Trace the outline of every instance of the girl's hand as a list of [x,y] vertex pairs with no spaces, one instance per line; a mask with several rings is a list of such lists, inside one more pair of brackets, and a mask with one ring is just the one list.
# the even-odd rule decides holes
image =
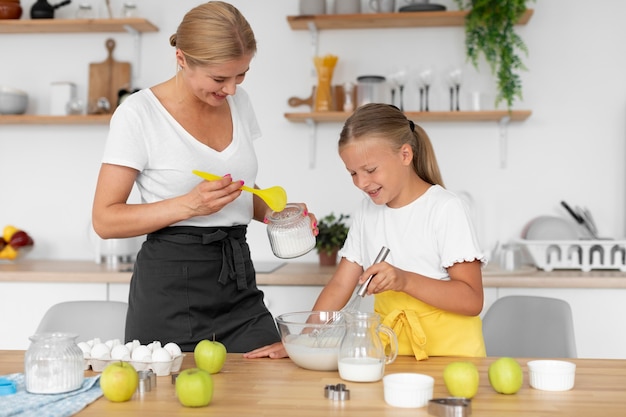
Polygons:
[[218,212],[224,207],[239,197],[242,191],[240,188],[245,183],[242,181],[233,181],[230,175],[226,175],[220,179],[211,181],[202,181],[187,194],[187,206],[191,212],[191,217],[198,216],[209,215]]
[[284,358],[288,357],[287,353],[283,346],[282,342],[278,342],[271,345],[268,345],[243,354],[243,357],[251,359],[256,358],[268,357],[274,359]]
[[374,275],[367,288],[367,295],[377,294],[389,290],[400,291],[404,291],[406,279],[404,271],[395,267],[387,262],[381,262],[368,267],[359,278],[359,282],[360,284],[366,281],[369,276]]

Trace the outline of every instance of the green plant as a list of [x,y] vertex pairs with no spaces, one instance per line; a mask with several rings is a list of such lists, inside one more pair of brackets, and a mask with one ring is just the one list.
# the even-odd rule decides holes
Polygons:
[[332,213],[319,220],[318,227],[319,232],[316,238],[316,248],[318,253],[324,252],[330,255],[335,250],[342,247],[347,237],[349,227],[345,222],[349,217],[349,215],[340,214],[338,218]]
[[493,73],[497,78],[498,93],[496,99],[496,105],[505,100],[508,110],[510,110],[516,97],[522,99],[522,86],[521,79],[517,71],[526,69],[519,55],[518,50],[528,54],[528,50],[522,39],[515,33],[514,26],[527,9],[526,4],[528,0],[455,0],[460,10],[470,9],[465,19],[466,45],[466,52],[474,67],[478,68],[478,59],[482,52]]

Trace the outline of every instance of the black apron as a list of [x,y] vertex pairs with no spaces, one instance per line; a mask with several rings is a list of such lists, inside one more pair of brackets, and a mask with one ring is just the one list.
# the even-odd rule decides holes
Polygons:
[[206,339],[219,341],[224,344],[228,352],[240,353],[280,341],[274,320],[263,302],[263,293],[257,288],[255,274],[246,237],[247,226],[211,228],[179,226],[165,228],[149,235],[138,254],[130,286],[128,313],[126,323],[125,341],[139,340],[143,345],[158,340],[164,345],[169,342],[176,342],[184,352],[191,352],[199,341]]

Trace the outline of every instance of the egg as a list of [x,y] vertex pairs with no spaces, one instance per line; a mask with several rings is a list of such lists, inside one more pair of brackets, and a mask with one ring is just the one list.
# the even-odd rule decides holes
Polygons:
[[106,360],[111,359],[109,347],[105,344],[103,343],[97,343],[99,344],[94,344],[94,345],[91,349],[90,354],[91,358],[100,359]]
[[172,360],[172,357],[169,352],[165,349],[161,347],[160,347],[153,350],[151,358],[153,362],[168,362]]
[[127,347],[124,345],[120,344],[113,347],[110,354],[112,359],[116,360],[129,361],[131,360],[131,354]]
[[133,349],[133,350],[131,354],[131,359],[135,361],[151,361],[152,355],[152,354],[148,347],[144,345],[140,345]]
[[168,342],[164,347],[170,354],[172,358],[176,357],[182,354],[181,348],[175,343],[173,342]]
[[91,353],[91,348],[87,342],[81,342],[77,343],[77,344],[79,348],[80,348],[83,353],[84,358],[89,358]]
[[160,341],[153,341],[153,342],[148,344],[147,347],[151,350],[149,351],[153,351],[162,347]]
[[114,339],[112,340],[108,340],[104,343],[111,349],[116,346],[121,344],[121,341],[118,339]]

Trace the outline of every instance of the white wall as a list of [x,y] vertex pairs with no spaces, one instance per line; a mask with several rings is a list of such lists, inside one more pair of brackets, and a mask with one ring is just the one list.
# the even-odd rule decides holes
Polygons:
[[[615,237],[624,236],[624,166],[626,54],[622,54],[622,40],[626,38],[626,3],[613,0],[600,0],[592,5],[582,0],[554,0],[529,3],[536,11],[528,25],[517,27],[531,53],[524,60],[529,70],[522,73],[524,100],[513,107],[534,111],[528,121],[512,123],[508,129],[507,168],[500,168],[498,123],[422,123],[432,138],[448,189],[468,191],[475,201],[478,227],[485,249],[518,236],[522,228],[533,217],[546,214],[568,217],[559,204],[561,199],[591,209],[603,235]],[[283,185],[292,201],[305,201],[317,215],[352,211],[360,198],[335,151],[340,123],[319,125],[314,155],[307,126],[286,121],[282,113],[307,109],[287,106],[289,96],[308,97],[312,86],[311,60],[313,52],[309,32],[290,30],[285,16],[297,14],[297,0],[233,0],[253,25],[258,41],[258,54],[243,85],[252,96],[265,137],[257,144],[260,167],[258,182],[261,186]],[[37,245],[29,257],[44,259],[92,259],[94,250],[87,233],[93,194],[107,126],[32,126],[0,125],[0,227],[11,223],[32,233]],[[132,62],[133,38],[126,34],[0,34],[0,83],[29,91],[32,97],[29,113],[46,114],[50,82],[70,80],[78,84],[80,96],[87,96],[88,64],[106,59],[105,39],[112,36],[116,41],[115,59]],[[320,32],[319,54],[331,53],[340,56],[333,83],[342,83],[364,74],[387,74],[394,65],[432,64],[441,71],[450,65],[464,62],[463,28],[421,28],[338,31]],[[167,41],[186,11],[201,2],[188,0],[166,1],[137,0],[140,13],[158,26],[160,32],[143,34],[137,87],[147,87],[174,75],[174,50]],[[263,224],[252,225],[249,238],[255,259],[272,259]],[[478,74],[468,67],[464,89],[494,89],[488,72]],[[441,78],[433,93],[431,109],[445,110],[447,99]],[[405,109],[417,110],[414,84],[407,86]],[[73,16],[78,2],[56,10],[57,18]],[[22,0],[26,18],[34,0]],[[317,255],[311,253],[297,260],[314,261]],[[114,11],[121,9],[122,0],[112,0]],[[454,8],[452,0],[439,2]]]

